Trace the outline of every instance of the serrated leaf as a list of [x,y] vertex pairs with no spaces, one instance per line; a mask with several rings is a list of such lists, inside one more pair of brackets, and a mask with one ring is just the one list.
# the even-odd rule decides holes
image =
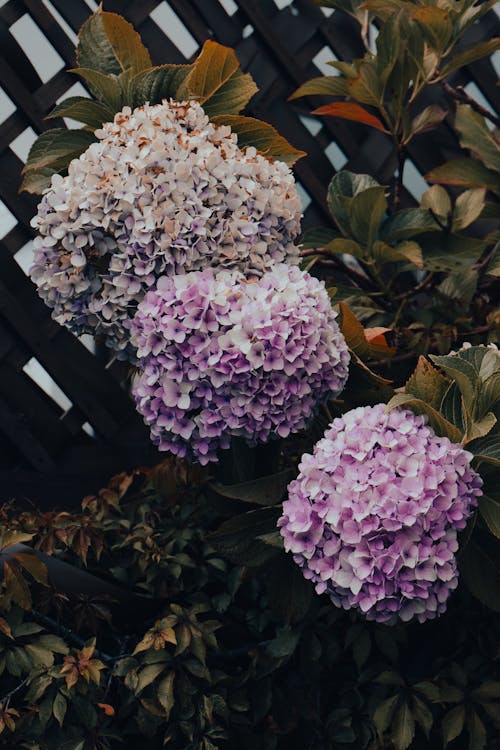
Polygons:
[[67,165],[74,158],[78,156],[92,143],[96,140],[94,135],[86,131],[74,129],[70,130],[58,128],[43,132],[33,144],[22,172],[23,174],[33,171],[37,171],[49,167],[58,171],[62,165]]
[[112,121],[115,113],[110,107],[100,102],[84,97],[75,96],[67,99],[55,106],[53,110],[46,116],[46,119],[63,117],[67,117],[86,124],[95,129],[100,128],[103,123]]
[[3,569],[3,573],[5,585],[5,595],[18,605],[23,609],[30,609],[32,604],[32,600],[29,587],[25,579],[16,565],[13,565],[4,560]]
[[237,70],[226,83],[225,83],[204,103],[203,107],[206,113],[211,119],[218,115],[238,115],[257,92],[258,88],[250,74]]
[[415,721],[413,715],[406,700],[400,707],[396,713],[392,725],[392,736],[395,750],[407,750],[411,744],[415,734]]
[[[111,74],[106,74],[91,68],[87,68],[79,67],[68,71],[80,76],[83,79],[94,96],[103,103],[115,113],[121,110],[125,103],[124,98],[124,92],[119,79],[115,76]],[[69,132],[78,132],[71,129]]]
[[171,671],[159,684],[157,690],[157,697],[160,704],[165,710],[167,719],[168,719],[175,702],[174,684],[175,678],[175,672]]
[[323,116],[329,116],[357,122],[379,130],[385,133],[389,132],[379,118],[369,112],[363,107],[358,104],[349,102],[336,102],[314,109],[311,114]]
[[449,274],[441,283],[437,288],[442,294],[450,299],[459,301],[469,305],[476,293],[479,277],[478,271],[471,269],[465,269],[461,271]]
[[421,248],[418,243],[411,241],[404,241],[393,247],[382,241],[376,241],[373,246],[373,256],[375,261],[380,264],[409,261],[415,265],[418,269],[423,269],[424,265]]
[[459,705],[451,709],[443,718],[441,722],[441,726],[445,747],[452,741],[462,733],[464,727],[465,717],[465,709],[464,705]]
[[162,103],[163,99],[178,98],[178,92],[193,69],[193,65],[184,65],[166,64],[164,65],[148,68],[138,73],[131,79],[130,88],[134,106],[139,106],[147,102],[151,104],[157,104]]
[[430,131],[436,127],[444,120],[448,113],[443,108],[436,104],[432,104],[424,108],[412,121],[410,127],[410,133],[413,135]]
[[448,9],[426,5],[420,6],[411,14],[411,18],[419,24],[422,34],[433,50],[442,53],[446,48],[449,42],[452,32],[452,25]]
[[246,482],[233,485],[213,484],[210,487],[220,496],[249,503],[268,506],[277,504],[282,500],[288,484],[291,478],[291,473],[288,469],[276,474],[270,475]]
[[135,692],[137,695],[154,681],[165,668],[165,662],[151,664],[146,666],[138,672],[138,677],[137,686]]
[[478,156],[487,168],[498,171],[500,160],[500,145],[494,134],[488,128],[485,118],[473,110],[470,106],[463,104],[459,104],[456,111],[455,126],[459,133],[459,137],[462,147],[469,149]]
[[440,166],[433,169],[424,176],[427,181],[451,185],[474,188],[479,187],[485,187],[500,196],[500,176],[496,170],[489,169],[476,159],[464,157],[452,160]]
[[450,384],[450,380],[437,370],[424,356],[420,356],[416,368],[405,385],[405,392],[429,404],[433,408],[439,411],[440,406]]
[[282,161],[291,167],[306,153],[295,148],[269,124],[254,118],[235,115],[219,115],[212,118],[213,123],[220,125],[228,125],[238,138],[238,145],[243,151],[246,147],[253,146],[260,153],[268,159]]
[[369,175],[352,173],[346,170],[342,170],[333,177],[328,187],[327,202],[328,208],[332,217],[343,234],[350,238],[351,232],[351,222],[349,208],[354,197],[366,190],[375,187],[379,188],[381,187],[374,178]]
[[331,254],[348,254],[356,258],[366,260],[368,259],[368,253],[356,242],[347,238],[340,237],[333,240],[326,245],[324,249]]
[[25,191],[31,194],[41,195],[44,191],[50,187],[53,174],[58,174],[58,170],[46,167],[39,170],[34,170],[27,172],[24,176],[21,187],[19,188],[19,192]]
[[451,355],[442,356],[434,355],[430,355],[430,359],[448,375],[452,379],[456,382],[461,392],[465,402],[466,407],[471,404],[478,383],[479,377],[477,372],[471,363],[459,357]]
[[332,229],[319,227],[307,230],[306,230],[302,236],[300,244],[302,249],[317,249],[326,247],[331,242],[339,237],[339,233]]
[[143,44],[138,33],[134,29],[122,16],[114,13],[104,12],[99,8],[82,26],[79,33],[76,53],[79,67],[90,68],[104,73],[119,74],[123,71],[130,70],[135,73],[151,66],[151,59],[149,53]]
[[420,203],[421,208],[431,210],[438,216],[444,219],[446,219],[451,212],[452,206],[450,198],[446,190],[439,185],[434,185],[423,193]]
[[423,414],[427,416],[430,425],[437,435],[447,437],[453,442],[459,443],[462,437],[458,428],[442,416],[437,410],[432,408],[429,404],[406,393],[398,393],[388,402],[387,407],[388,411],[394,408],[407,408],[418,414]]
[[346,80],[340,76],[322,76],[311,79],[300,86],[288,99],[291,100],[306,96],[322,95],[341,96],[347,96]]

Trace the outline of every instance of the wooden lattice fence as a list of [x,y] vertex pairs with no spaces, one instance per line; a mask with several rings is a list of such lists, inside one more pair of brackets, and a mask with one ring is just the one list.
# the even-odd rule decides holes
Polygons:
[[[0,211],[0,497],[23,496],[54,505],[65,505],[96,489],[110,474],[125,467],[155,460],[155,453],[124,386],[126,372],[101,352],[95,353],[92,340],[80,341],[50,319],[50,312],[39,299],[25,272],[30,264],[32,230],[29,223],[37,207],[35,197],[18,193],[22,165],[34,136],[49,127],[43,116],[75,86],[75,78],[65,70],[74,66],[75,33],[96,6],[94,0],[6,0],[0,10]],[[308,117],[311,101],[287,102],[287,98],[299,84],[325,70],[325,61],[362,56],[363,50],[355,22],[341,12],[324,12],[306,0],[107,0],[103,8],[121,13],[136,26],[151,52],[154,63],[182,62],[192,57],[208,37],[235,48],[243,68],[251,72],[261,90],[249,107],[250,113],[274,124],[293,144],[309,153],[295,168],[304,201],[304,226],[328,223],[324,200],[327,183],[339,168],[374,174],[381,182],[388,182],[395,168],[386,136],[361,126]],[[451,129],[445,128],[417,140],[411,151],[404,202],[411,203],[422,185],[424,172],[456,154],[458,147]],[[497,77],[490,59],[469,65],[455,76],[455,83],[464,85],[487,106],[494,106]],[[498,16],[492,10],[469,33],[466,43],[498,34]],[[435,100],[444,97],[441,89],[430,94]]]

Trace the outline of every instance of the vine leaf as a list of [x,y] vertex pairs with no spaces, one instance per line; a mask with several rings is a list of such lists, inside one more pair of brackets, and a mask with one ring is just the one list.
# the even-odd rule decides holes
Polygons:
[[330,116],[353,121],[364,124],[377,129],[385,133],[389,132],[379,118],[369,112],[359,104],[347,102],[336,102],[320,107],[312,111],[312,114],[326,116]]

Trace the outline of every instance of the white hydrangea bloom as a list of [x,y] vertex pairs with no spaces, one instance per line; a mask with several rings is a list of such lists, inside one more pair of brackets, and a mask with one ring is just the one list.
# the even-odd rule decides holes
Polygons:
[[248,277],[259,277],[276,263],[297,264],[299,252],[294,244],[300,230],[300,201],[290,169],[280,161],[272,162],[257,153],[254,148],[240,149],[229,127],[213,125],[198,102],[165,101],[160,105],[125,108],[95,134],[100,139],[70,164],[67,177],[55,175],[32,223],[40,234],[35,241],[35,261],[30,273],[42,298],[53,310],[53,318],[77,334],[87,332],[105,336],[108,345],[118,350],[121,357],[134,357],[129,342],[128,323],[139,301],[160,275],[185,273],[210,267],[238,269]]

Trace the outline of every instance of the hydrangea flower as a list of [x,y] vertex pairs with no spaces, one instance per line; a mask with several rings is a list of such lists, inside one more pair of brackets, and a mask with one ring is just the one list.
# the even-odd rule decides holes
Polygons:
[[448,596],[457,584],[457,531],[462,530],[481,492],[482,480],[470,467],[472,455],[446,438],[436,436],[423,417],[401,408],[386,412],[385,404],[357,408],[334,420],[312,454],[303,455],[298,477],[289,485],[289,496],[283,505],[283,514],[278,523],[286,550],[292,552],[305,577],[314,581],[317,593],[327,592],[336,605],[345,609],[358,608],[368,619],[390,624],[415,617],[421,622],[435,617],[445,610]]
[[237,271],[216,272],[211,269],[182,276],[162,277],[139,305],[132,326],[133,342],[137,348],[140,371],[133,388],[138,409],[151,429],[152,440],[159,448],[204,464],[217,460],[217,450],[229,447],[231,436],[241,436],[251,443],[264,442],[273,436],[284,437],[305,427],[319,401],[342,390],[348,375],[349,352],[338,326],[324,284],[296,267],[279,264],[258,280],[247,279]]
[[160,275],[185,273],[210,266],[239,270],[249,277],[259,277],[276,262],[298,263],[298,250],[293,244],[300,230],[300,201],[290,169],[283,162],[272,163],[250,147],[242,151],[229,127],[212,125],[199,103],[166,101],[159,105],[145,105],[132,111],[128,106],[95,133],[99,140],[70,164],[67,177],[54,174],[50,188],[43,197],[32,224],[40,233],[35,242],[35,261],[30,273],[41,297],[53,310],[53,317],[75,333],[93,333],[106,336],[107,343],[127,357],[130,353],[127,326],[137,304]]

